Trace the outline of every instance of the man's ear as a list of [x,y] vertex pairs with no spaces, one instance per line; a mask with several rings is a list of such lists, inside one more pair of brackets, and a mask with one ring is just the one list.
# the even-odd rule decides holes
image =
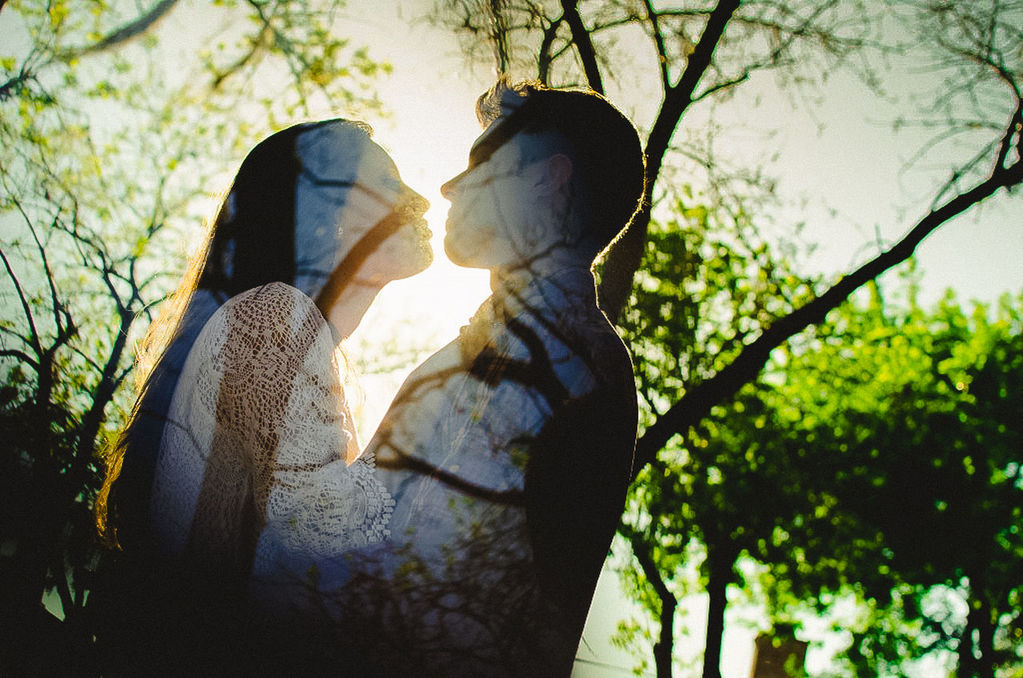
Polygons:
[[552,193],[558,192],[562,188],[568,184],[571,179],[573,171],[573,164],[571,159],[565,154],[559,153],[546,158],[543,178],[546,191]]

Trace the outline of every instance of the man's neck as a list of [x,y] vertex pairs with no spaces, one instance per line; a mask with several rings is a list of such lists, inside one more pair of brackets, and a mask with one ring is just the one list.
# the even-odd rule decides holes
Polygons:
[[534,279],[545,278],[567,271],[590,271],[592,266],[592,260],[574,250],[562,246],[545,252],[535,258],[523,261],[513,265],[503,266],[492,269],[490,282],[492,291],[511,286],[524,286]]

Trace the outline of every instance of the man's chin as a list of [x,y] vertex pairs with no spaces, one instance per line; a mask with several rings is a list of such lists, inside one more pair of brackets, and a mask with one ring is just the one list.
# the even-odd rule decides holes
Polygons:
[[480,262],[479,258],[475,252],[467,253],[451,240],[449,236],[445,236],[444,243],[444,251],[449,260],[457,266],[469,268],[489,268],[485,264]]

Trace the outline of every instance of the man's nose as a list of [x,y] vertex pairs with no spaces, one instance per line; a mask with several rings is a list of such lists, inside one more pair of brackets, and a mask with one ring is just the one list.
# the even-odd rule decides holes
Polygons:
[[440,190],[441,194],[445,199],[452,200],[456,192],[458,184],[468,171],[467,170],[450,179],[441,186]]

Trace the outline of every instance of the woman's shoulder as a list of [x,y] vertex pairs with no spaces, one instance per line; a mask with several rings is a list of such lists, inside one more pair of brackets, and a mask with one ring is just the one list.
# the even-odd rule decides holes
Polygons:
[[336,343],[329,326],[312,300],[298,289],[284,283],[274,282],[244,291],[229,299],[210,317],[192,348],[188,360],[197,361],[216,372],[242,372],[270,373],[278,363],[303,363],[310,361],[327,369],[332,361]]
[[283,333],[287,335],[301,335],[316,334],[329,329],[326,321],[312,299],[296,288],[282,282],[273,282],[238,293],[226,302],[211,319],[211,323],[227,325],[234,328],[260,333],[266,332]]
[[269,309],[298,309],[303,311],[316,310],[315,303],[304,293],[298,289],[284,282],[275,281],[243,291],[232,297],[224,303],[221,310],[225,308],[229,309],[241,307],[257,307]]

